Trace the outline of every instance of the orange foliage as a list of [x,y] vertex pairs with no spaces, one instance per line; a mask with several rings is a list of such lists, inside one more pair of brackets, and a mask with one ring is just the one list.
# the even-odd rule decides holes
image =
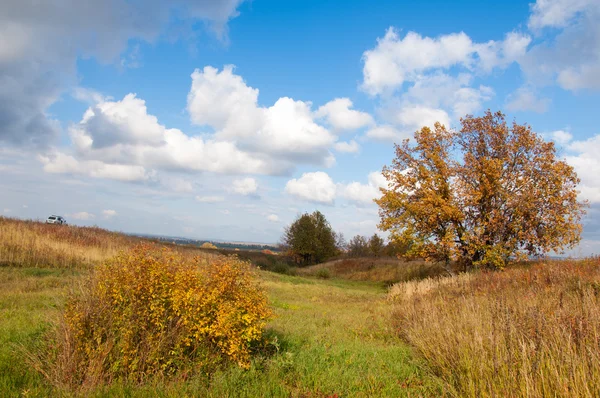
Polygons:
[[389,184],[389,189],[382,189],[383,196],[376,201],[380,207],[381,228],[391,232],[392,240],[411,246],[407,256],[424,258],[446,262],[457,261],[466,267],[479,266],[502,268],[510,258],[541,254],[552,250],[559,251],[572,247],[579,242],[581,230],[580,221],[586,204],[578,202],[576,186],[580,182],[572,167],[556,157],[556,150],[553,142],[546,142],[526,125],[507,125],[504,114],[487,112],[483,117],[468,116],[461,120],[461,131],[452,131],[437,122],[433,130],[425,127],[415,133],[416,145],[412,146],[407,139],[396,147],[396,156],[391,165],[384,168],[383,173]]
[[143,244],[98,267],[82,289],[70,298],[66,306],[60,352],[57,373],[64,384],[92,385],[118,378],[140,381],[151,376],[164,376],[201,371],[209,373],[220,363],[231,361],[242,367],[249,366],[251,343],[260,339],[266,322],[270,315],[266,295],[256,283],[251,266],[235,257],[221,257],[205,265],[192,261],[169,249]]

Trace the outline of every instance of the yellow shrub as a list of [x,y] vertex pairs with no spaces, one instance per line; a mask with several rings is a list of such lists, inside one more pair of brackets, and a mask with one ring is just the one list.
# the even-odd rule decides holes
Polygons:
[[55,365],[62,367],[63,381],[69,384],[94,384],[120,378],[137,381],[156,376],[188,375],[193,372],[208,373],[223,362],[234,362],[243,367],[249,366],[251,342],[260,339],[267,319],[270,315],[266,296],[256,283],[250,265],[234,257],[223,257],[203,266],[170,250],[147,245],[140,245],[97,268],[94,273],[80,291],[69,299],[65,312],[64,337],[58,355],[64,359]]

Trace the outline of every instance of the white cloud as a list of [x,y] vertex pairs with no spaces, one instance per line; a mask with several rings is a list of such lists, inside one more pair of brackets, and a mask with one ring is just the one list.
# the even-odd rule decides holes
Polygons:
[[220,196],[197,196],[196,195],[195,200],[201,203],[215,203],[222,202],[226,199],[224,197]]
[[336,193],[336,185],[327,173],[323,172],[312,172],[310,173],[305,173],[298,179],[293,179],[287,182],[285,189],[286,193],[297,198],[311,202],[327,204],[333,204]]
[[[102,102],[88,109],[79,123],[71,127],[70,132],[74,155],[58,152],[41,156],[45,171],[55,173],[68,173],[89,175],[93,177],[114,179],[124,181],[142,181],[155,177],[156,170],[207,171],[222,173],[235,173],[278,174],[287,170],[290,164],[266,158],[238,149],[234,143],[190,136],[177,129],[169,129],[159,123],[156,117],[148,114],[144,101],[129,93],[120,101],[112,101]],[[179,191],[191,192],[191,183],[178,179],[167,182],[169,188]]]
[[474,45],[474,49],[478,56],[478,66],[482,72],[487,73],[491,72],[496,67],[504,68],[514,62],[522,59],[525,55],[528,47],[532,40],[529,35],[516,32],[508,32],[503,41],[497,41],[491,40],[487,42]]
[[[566,157],[566,161],[575,168],[578,176],[581,180],[579,188],[581,192],[580,197],[588,200],[592,203],[600,203],[600,181],[598,177],[600,174],[600,159],[597,157],[600,152],[600,135],[596,135],[584,141],[571,141],[566,147],[570,154]],[[560,132],[554,132],[559,139],[567,140],[571,140],[570,133]]]
[[465,70],[474,70],[486,73],[497,67],[505,67],[524,56],[527,47],[532,39],[527,35],[516,32],[509,32],[502,41],[489,41],[485,43],[475,43],[463,32],[448,34],[434,38],[422,36],[415,32],[409,32],[402,38],[394,28],[389,28],[383,38],[378,39],[377,44],[373,49],[365,51],[363,55],[364,64],[362,88],[371,95],[378,95],[388,93],[400,87],[406,82],[412,82],[417,80],[425,74],[436,71],[449,70],[454,67],[459,67]]
[[367,137],[374,140],[385,141],[400,141],[406,138],[410,138],[410,134],[406,134],[401,132],[394,127],[390,125],[380,125],[368,130],[366,134]]
[[506,108],[510,111],[530,111],[539,113],[543,113],[547,111],[550,101],[548,98],[538,98],[535,92],[531,88],[525,87],[521,87],[507,98]]
[[[539,40],[527,53],[520,63],[522,69],[530,82],[540,85],[556,83],[561,87],[567,90],[600,90],[600,26],[597,22],[600,18],[600,3],[596,0],[538,0],[532,8],[532,13],[528,25],[539,34]],[[548,32],[546,28],[554,28],[559,33],[543,34]]]
[[583,12],[588,8],[598,4],[596,0],[537,0],[532,6],[532,13],[528,22],[528,26],[533,29],[540,29],[546,27],[564,27],[579,13]]
[[383,38],[378,39],[376,48],[367,51],[363,54],[364,66],[363,72],[364,78],[363,89],[372,95],[380,94],[388,90],[398,88],[406,81],[412,81],[419,73],[436,68],[448,68],[456,64],[468,65],[472,62],[473,44],[470,38],[464,32],[441,36],[437,38],[423,37],[419,34],[414,32],[408,32],[402,39],[394,28],[389,28]]
[[452,110],[455,118],[459,118],[477,111],[481,108],[482,103],[489,100],[493,97],[494,93],[493,89],[487,86],[481,85],[477,88],[469,87],[474,77],[468,73],[461,73],[454,77],[442,72],[436,72],[429,75],[423,75],[418,77],[415,81],[414,85],[409,88],[403,98],[404,102],[417,104],[434,109],[444,107]]
[[364,184],[357,182],[352,182],[348,184],[341,184],[338,189],[339,195],[356,204],[361,205],[365,205],[374,204],[373,200],[381,196],[380,188],[387,187],[387,181],[381,172],[371,172],[368,177],[368,183]]
[[245,178],[238,180],[234,180],[231,188],[233,192],[244,196],[256,193],[258,188],[258,184],[254,178]]
[[229,210],[225,209],[224,210],[220,210],[220,213],[225,215],[229,215],[231,214]]
[[116,164],[109,164],[98,160],[80,161],[72,156],[57,152],[47,155],[41,155],[39,158],[43,164],[44,171],[50,173],[59,173],[80,174],[89,176],[95,178],[101,178],[127,182],[148,180],[154,175],[143,167],[138,165]]
[[433,127],[436,122],[438,122],[447,127],[450,127],[450,119],[448,114],[443,110],[416,104],[404,104],[396,109],[389,109],[393,113],[389,117],[398,125],[402,126],[403,130],[407,130],[413,132],[424,126]]
[[320,107],[316,112],[316,116],[320,118],[325,118],[330,125],[336,130],[355,130],[370,125],[374,123],[373,118],[368,113],[359,111],[352,109],[353,105],[352,101],[347,98],[337,98]]
[[267,216],[267,220],[271,222],[276,223],[280,221],[279,217],[275,214],[271,214]]
[[359,144],[354,140],[352,140],[348,142],[339,142],[335,143],[334,148],[336,151],[344,153],[358,153],[360,149],[360,148]]
[[105,219],[106,218],[111,218],[117,215],[117,213],[115,210],[107,209],[108,210],[103,210],[102,213]]
[[176,0],[168,2],[156,0],[139,1],[117,0],[106,1],[72,0],[34,2],[36,6],[19,0],[2,0],[0,18],[0,116],[0,142],[18,146],[44,147],[50,145],[58,136],[61,130],[60,124],[49,115],[48,108],[61,97],[62,92],[77,83],[77,61],[78,57],[93,58],[101,63],[116,63],[122,54],[127,53],[129,42],[154,42],[160,34],[173,20],[173,12],[177,12],[177,21],[189,26],[202,20],[220,37],[224,37],[227,21],[236,16],[240,0],[210,1]]
[[4,207],[3,212],[7,214],[11,212],[11,209],[7,208],[5,208]]
[[233,66],[229,65],[221,71],[209,66],[192,74],[192,85],[188,98],[188,111],[194,123],[200,125],[211,125],[216,131],[215,138],[219,140],[235,141],[237,146],[243,150],[259,154],[282,163],[289,162],[325,165],[331,155],[329,149],[337,138],[325,128],[314,121],[315,116],[311,109],[312,104],[286,97],[279,98],[273,105],[267,108],[258,106],[258,90],[247,86],[241,77],[233,73]]
[[573,140],[573,135],[570,133],[562,130],[558,130],[549,134],[550,138],[560,145],[566,145]]
[[94,214],[83,211],[84,212],[79,212],[68,215],[68,217],[79,220],[87,221],[85,220],[91,220],[95,218],[95,216]]

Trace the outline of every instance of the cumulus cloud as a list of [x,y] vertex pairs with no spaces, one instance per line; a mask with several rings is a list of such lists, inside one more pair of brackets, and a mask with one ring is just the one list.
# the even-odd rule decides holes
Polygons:
[[[88,175],[94,177],[114,179],[124,181],[142,181],[155,177],[156,170],[207,171],[222,173],[239,173],[274,174],[283,173],[290,165],[284,162],[279,162],[237,149],[236,143],[187,135],[178,129],[170,129],[160,124],[155,116],[148,114],[144,100],[137,98],[135,94],[128,94],[120,101],[104,101],[88,109],[79,123],[72,126],[70,132],[74,153],[55,152],[41,156],[45,171],[53,173],[67,173]],[[184,182],[174,188],[188,190],[190,185]]]
[[254,178],[249,177],[242,179],[232,181],[232,186],[231,188],[232,192],[245,196],[257,193],[258,184]]
[[558,130],[548,134],[551,139],[560,145],[565,145],[569,143],[573,138],[572,134],[563,130]]
[[355,130],[373,124],[374,122],[373,118],[368,113],[351,109],[353,105],[352,101],[347,98],[337,98],[327,103],[319,108],[316,113],[317,117],[326,119],[329,125],[330,125],[336,130]]
[[234,142],[243,150],[277,159],[281,162],[288,161],[325,165],[331,156],[329,149],[337,139],[329,130],[315,122],[310,102],[298,101],[288,97],[279,98],[271,107],[262,107],[257,104],[259,91],[246,85],[241,76],[233,74],[233,66],[228,65],[221,71],[209,66],[192,74],[192,86],[188,96],[187,108],[193,122],[198,125],[210,125],[216,130],[215,139]]
[[410,137],[410,134],[406,134],[401,132],[397,129],[390,125],[380,125],[372,128],[367,131],[366,136],[371,139],[381,141],[390,141],[397,142]]
[[475,43],[469,36],[462,32],[443,35],[435,38],[424,37],[417,33],[412,31],[401,37],[396,29],[390,27],[383,38],[378,39],[377,44],[373,49],[365,51],[363,58],[364,63],[362,88],[372,96],[394,91],[406,82],[413,82],[424,74],[437,70],[448,70],[454,67],[460,67],[468,70],[477,69],[483,72],[488,72],[497,67],[505,67],[523,56],[531,40],[528,36],[515,32],[508,33],[502,42],[491,41],[484,43]]
[[[596,0],[537,0],[533,6],[528,26],[538,34],[539,40],[528,52],[520,64],[528,79],[535,84],[556,84],[565,89],[574,91],[583,89],[592,90],[600,90],[600,26],[597,22],[600,18],[600,3]],[[548,33],[549,28],[552,33]]]
[[574,18],[580,13],[584,12],[588,9],[597,6],[597,0],[537,0],[532,6],[532,12],[528,22],[528,26],[533,29],[539,29],[547,27],[565,27]]
[[394,28],[390,28],[373,49],[367,50],[363,55],[364,64],[362,89],[371,95],[381,97],[379,112],[383,119],[379,126],[372,127],[366,134],[370,138],[381,140],[398,140],[409,135],[424,126],[432,126],[436,121],[450,127],[450,123],[468,114],[473,114],[481,109],[483,103],[491,99],[495,94],[490,86],[472,84],[476,78],[489,73],[495,68],[504,68],[523,57],[531,40],[529,36],[515,32],[508,33],[503,40],[480,43],[473,42],[471,38],[463,32],[444,35],[435,38],[422,36],[414,32],[409,32],[402,37]]
[[371,172],[368,176],[368,183],[364,184],[357,182],[353,182],[346,184],[341,184],[338,188],[339,195],[352,202],[358,205],[365,205],[374,204],[373,200],[381,196],[380,188],[387,187],[387,181],[381,172]]
[[77,82],[76,61],[79,56],[92,57],[103,63],[117,62],[120,55],[126,53],[129,43],[135,41],[153,42],[171,19],[171,11],[177,10],[179,15],[191,21],[205,21],[219,37],[223,37],[228,19],[235,17],[240,0],[210,1],[175,0],[168,2],[152,0],[142,2],[122,0],[115,0],[99,2],[90,0],[66,0],[59,2],[36,2],[32,4],[18,0],[4,0],[0,6],[0,142],[11,145],[45,147],[52,143],[60,131],[60,124],[48,114],[48,109],[59,97],[64,90]]
[[293,179],[287,182],[285,189],[285,192],[290,195],[303,200],[316,203],[329,204],[333,204],[336,193],[336,185],[328,174],[324,172],[312,172],[308,173],[304,173],[299,179]]
[[390,101],[381,111],[385,118],[396,127],[384,126],[367,131],[367,136],[374,139],[398,141],[405,137],[407,138],[412,137],[414,132],[425,126],[432,128],[437,121],[447,127],[451,127],[450,120],[450,115],[444,110],[439,108],[429,107],[425,105],[412,103],[398,100],[400,101]]
[[344,153],[358,153],[360,149],[360,148],[359,144],[354,140],[352,140],[348,142],[342,142],[342,141],[335,143],[334,148],[336,151]]
[[271,222],[276,223],[280,221],[279,217],[275,214],[271,214],[267,216],[267,220]]
[[530,111],[538,113],[543,113],[547,111],[550,101],[548,98],[539,98],[531,88],[525,87],[521,87],[507,98],[506,107],[509,111]]
[[103,216],[108,219],[109,218],[115,217],[117,214],[118,213],[114,210],[108,209],[102,211]]
[[600,135],[596,135],[586,140],[572,141],[570,134],[560,131],[553,134],[565,143],[569,154],[566,158],[567,162],[574,167],[581,181],[580,187],[580,198],[589,200],[592,204],[596,204],[600,203],[600,181],[598,177],[600,174],[600,159],[597,157],[600,152]]

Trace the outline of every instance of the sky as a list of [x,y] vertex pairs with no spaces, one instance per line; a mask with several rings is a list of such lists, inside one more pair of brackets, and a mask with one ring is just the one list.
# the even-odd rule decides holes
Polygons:
[[596,121],[600,96],[600,0],[474,1],[400,1],[140,0],[68,0],[41,2],[34,0],[3,0],[0,5],[0,215],[41,220],[51,214],[64,215],[71,224],[90,225],[127,232],[253,242],[276,243],[285,227],[304,211],[320,210],[345,237],[376,233],[379,220],[374,199],[385,182],[380,172],[394,157],[394,143],[410,137],[418,128],[438,121],[454,129],[465,114],[481,115],[485,109],[502,110],[510,121],[530,124],[535,131],[557,144],[559,155],[573,166],[581,179],[580,198],[590,202],[581,245],[570,254],[587,255],[600,252],[600,130]]

